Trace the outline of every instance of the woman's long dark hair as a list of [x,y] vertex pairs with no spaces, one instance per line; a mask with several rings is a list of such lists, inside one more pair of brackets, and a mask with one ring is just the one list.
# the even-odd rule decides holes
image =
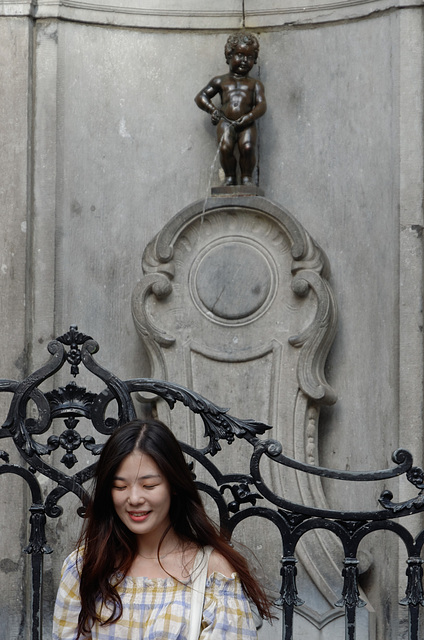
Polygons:
[[[81,608],[78,625],[78,638],[88,632],[95,621],[105,624],[115,623],[122,614],[122,603],[116,587],[128,572],[137,554],[137,537],[121,521],[114,509],[111,490],[116,472],[123,460],[134,451],[143,452],[151,456],[169,483],[172,491],[170,513],[171,525],[179,538],[187,542],[191,542],[200,547],[210,545],[226,558],[238,574],[245,593],[256,605],[260,616],[271,620],[270,602],[261,586],[252,576],[245,558],[229,545],[225,537],[219,533],[206,513],[199,494],[178,442],[172,432],[163,423],[153,420],[135,420],[118,428],[105,444],[97,465],[94,494],[87,510],[86,521],[78,545],[83,548],[80,581]],[[113,610],[108,620],[102,620],[98,613],[98,600]]]

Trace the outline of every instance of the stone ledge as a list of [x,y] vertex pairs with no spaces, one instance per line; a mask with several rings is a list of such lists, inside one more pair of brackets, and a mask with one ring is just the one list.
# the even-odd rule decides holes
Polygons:
[[[162,2],[162,7],[158,9],[156,0],[112,0],[100,3],[94,0],[41,0],[37,2],[33,0],[3,0],[0,6],[0,16],[31,16],[37,18],[60,18],[66,20],[126,27],[173,29],[214,29],[227,31],[241,28],[243,24],[243,14],[241,1],[236,0],[216,0],[212,9],[206,8],[204,0],[170,0]],[[299,0],[284,1],[280,0],[263,0],[259,9],[256,0],[245,0],[245,26],[249,29],[283,26],[289,24],[309,24],[358,18],[379,11],[395,8],[423,6],[423,0],[342,0],[323,2],[319,0],[308,0],[307,4]]]

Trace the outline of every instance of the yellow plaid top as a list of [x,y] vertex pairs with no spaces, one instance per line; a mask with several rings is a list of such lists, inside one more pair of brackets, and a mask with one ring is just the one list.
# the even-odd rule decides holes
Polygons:
[[[84,636],[88,640],[187,640],[191,595],[190,583],[181,583],[171,577],[161,578],[127,577],[118,588],[123,606],[123,615],[116,624],[101,626],[98,622],[94,625],[89,636]],[[207,580],[206,584],[201,633],[198,640],[243,640],[256,639],[257,635],[249,604],[242,590],[240,581],[235,572],[230,579],[215,571]],[[77,624],[80,608],[78,563],[82,560],[75,550],[64,562],[54,613],[52,640],[75,640],[77,636]]]

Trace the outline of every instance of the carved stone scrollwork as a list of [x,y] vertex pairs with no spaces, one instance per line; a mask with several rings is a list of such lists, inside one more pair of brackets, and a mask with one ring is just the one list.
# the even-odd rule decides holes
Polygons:
[[[276,297],[288,294],[283,289],[284,279],[298,298],[310,299],[313,292],[316,303],[315,312],[308,325],[289,339],[290,344],[299,349],[298,380],[299,386],[307,397],[329,405],[336,401],[336,395],[325,378],[324,364],[334,337],[337,320],[337,311],[333,293],[328,283],[329,265],[327,257],[299,223],[285,210],[261,197],[244,197],[242,207],[238,198],[213,198],[208,200],[206,209],[202,201],[178,213],[148,245],[143,256],[143,277],[133,290],[132,309],[136,328],[148,347],[155,377],[165,377],[166,367],[163,350],[175,344],[175,330],[180,324],[181,309],[173,309],[173,324],[166,317],[174,296],[193,307],[193,313],[199,314],[212,323],[228,327],[240,327],[258,321],[273,308],[277,307]],[[289,272],[287,276],[281,271],[281,259],[291,253],[291,263],[285,259]],[[181,287],[186,287],[190,294],[186,301]],[[279,316],[278,323],[284,323],[286,318]],[[287,305],[291,311],[289,301],[281,301]],[[192,313],[187,306],[186,313]]]
[[[284,208],[258,196],[231,197],[210,197],[187,207],[171,219],[145,249],[142,260],[143,275],[133,290],[132,309],[135,326],[148,351],[152,377],[176,381],[208,397],[217,397],[237,415],[258,416],[263,422],[274,425],[273,438],[284,443],[284,452],[302,463],[315,464],[319,457],[317,452],[319,411],[321,405],[335,403],[336,395],[325,375],[325,362],[334,338],[337,324],[337,307],[329,281],[330,267],[327,256],[299,222]],[[270,473],[272,490],[281,495],[291,495],[295,501],[326,508],[326,502],[320,479],[282,478],[268,460],[263,463]],[[330,558],[341,554],[338,543],[317,531],[322,553],[310,575],[332,607],[337,596],[335,587],[341,574]],[[182,439],[199,444],[199,436],[192,417],[174,410],[170,415],[159,401],[157,409],[161,418],[172,423]],[[299,544],[299,560],[307,558],[306,545]],[[239,504],[235,495],[231,508],[236,512]],[[227,465],[232,465],[230,451]]]

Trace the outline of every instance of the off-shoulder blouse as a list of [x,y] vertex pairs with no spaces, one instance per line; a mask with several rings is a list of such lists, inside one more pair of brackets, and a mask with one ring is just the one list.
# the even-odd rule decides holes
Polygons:
[[[191,579],[186,584],[171,577],[161,578],[131,577],[127,575],[117,589],[122,600],[123,610],[122,616],[115,624],[103,626],[96,622],[86,640],[187,640],[189,623],[191,596]],[[199,640],[243,640],[256,639],[257,635],[249,604],[243,592],[239,578],[234,572],[230,579],[218,572],[214,572],[207,578],[201,629]],[[52,640],[76,640],[78,616],[80,609],[78,565],[82,556],[75,550],[64,562],[54,613]]]

